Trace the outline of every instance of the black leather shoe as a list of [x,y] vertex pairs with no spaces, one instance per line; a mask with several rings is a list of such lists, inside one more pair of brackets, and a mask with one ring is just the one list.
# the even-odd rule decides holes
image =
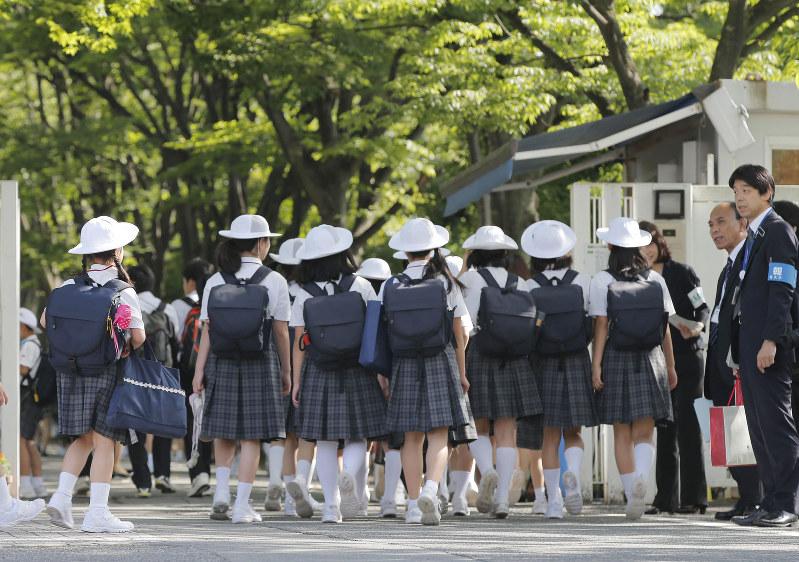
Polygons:
[[707,509],[707,505],[693,505],[689,506],[679,506],[676,510],[676,514],[699,514],[704,515]]
[[769,514],[766,510],[760,508],[747,515],[743,516],[736,516],[732,518],[732,522],[738,525],[743,526],[754,526],[755,522],[761,518]]
[[671,514],[675,513],[674,512],[669,510],[662,509],[656,506],[652,506],[652,507],[645,511],[644,514],[647,515],[657,515],[666,513]]
[[736,505],[732,509],[725,511],[720,511],[715,514],[715,519],[721,521],[730,521],[735,517],[739,517],[747,515],[746,510],[741,506]]
[[799,521],[799,517],[795,514],[780,510],[767,513],[766,515],[756,520],[753,524],[759,527],[791,527]]

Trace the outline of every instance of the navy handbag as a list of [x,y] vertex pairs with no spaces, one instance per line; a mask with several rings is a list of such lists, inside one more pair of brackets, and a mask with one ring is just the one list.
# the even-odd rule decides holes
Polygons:
[[392,357],[389,345],[387,332],[382,310],[382,302],[373,299],[367,303],[359,362],[366,369],[389,377],[391,373]]
[[119,429],[131,429],[139,432],[167,438],[183,438],[187,432],[187,416],[185,392],[181,389],[179,371],[165,366],[156,360],[149,344],[145,344],[144,354],[132,353],[128,358],[124,359],[122,379],[113,392],[107,415],[107,423],[112,427]]

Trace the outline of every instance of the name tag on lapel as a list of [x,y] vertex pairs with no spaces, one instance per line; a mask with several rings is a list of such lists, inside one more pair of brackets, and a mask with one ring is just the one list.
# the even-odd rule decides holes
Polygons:
[[797,275],[796,269],[793,265],[779,262],[770,262],[768,269],[768,282],[779,282],[784,283],[794,288],[796,287]]

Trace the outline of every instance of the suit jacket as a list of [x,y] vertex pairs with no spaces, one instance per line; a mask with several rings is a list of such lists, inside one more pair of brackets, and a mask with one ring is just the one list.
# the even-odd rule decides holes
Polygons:
[[[733,334],[732,340],[733,356],[737,358],[743,373],[753,373],[756,369],[756,356],[764,340],[783,342],[791,332],[794,324],[793,316],[796,294],[794,286],[782,281],[768,280],[771,263],[782,263],[795,269],[799,263],[799,248],[793,229],[772,210],[763,220],[755,236],[744,278],[741,282],[732,324]],[[780,370],[791,369],[793,358],[792,350],[779,344],[775,363],[769,370]]]
[[732,296],[740,281],[739,276],[743,259],[743,248],[738,254],[732,265],[724,295],[722,300],[722,290],[724,282],[724,269],[720,274],[717,282],[716,297],[713,308],[719,306],[718,327],[718,335],[715,342],[709,342],[707,355],[704,390],[705,397],[713,401],[715,405],[726,405],[729,395],[732,390],[734,379],[731,368],[727,366],[726,358],[731,344],[733,313]]

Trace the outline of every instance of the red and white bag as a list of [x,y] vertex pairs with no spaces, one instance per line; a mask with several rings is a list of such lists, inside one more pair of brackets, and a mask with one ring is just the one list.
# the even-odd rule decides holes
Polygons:
[[[710,430],[711,462],[714,467],[726,467],[749,466],[757,464],[751,443],[743,401],[740,378],[736,378],[733,389],[727,406],[715,406],[710,408]],[[736,404],[732,405],[734,399]]]

